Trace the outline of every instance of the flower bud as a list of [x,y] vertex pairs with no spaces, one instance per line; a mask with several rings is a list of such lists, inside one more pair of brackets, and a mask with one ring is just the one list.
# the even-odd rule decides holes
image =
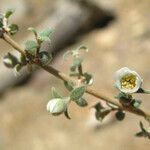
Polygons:
[[11,54],[9,52],[5,57],[4,55],[3,61],[4,65],[9,68],[14,68],[18,62],[17,58]]
[[47,111],[53,114],[54,115],[58,115],[64,112],[67,108],[68,102],[69,104],[70,99],[68,97],[66,98],[56,98],[49,101],[47,105]]
[[119,89],[121,92],[131,94],[137,92],[140,88],[142,84],[143,81],[137,72],[133,71],[126,67],[125,67],[123,68],[122,68],[116,72],[115,81],[115,87]]

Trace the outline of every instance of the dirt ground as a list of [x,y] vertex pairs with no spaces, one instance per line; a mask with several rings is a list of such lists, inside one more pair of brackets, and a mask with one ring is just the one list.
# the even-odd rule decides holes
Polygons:
[[[67,91],[63,87],[62,82],[51,75],[41,70],[37,72],[27,84],[11,89],[0,98],[0,112],[1,116],[0,123],[0,150],[63,150],[101,150],[99,149],[108,150],[108,149],[115,150],[149,150],[150,142],[148,139],[141,138],[137,138],[133,135],[139,130],[138,122],[143,119],[131,114],[127,113],[124,121],[122,122],[114,121],[106,126],[103,126],[96,129],[94,125],[98,125],[91,116],[92,112],[90,106],[99,100],[85,94],[85,98],[89,101],[89,106],[85,108],[80,108],[74,104],[71,104],[70,108],[71,120],[67,120],[64,116],[54,117],[46,112],[46,104],[51,97],[50,92],[51,87],[56,87],[62,94],[67,95]],[[149,70],[150,59],[150,0],[141,1],[143,0],[106,0],[105,2],[101,0],[97,0],[98,4],[110,9],[115,15],[115,19],[106,27],[102,29],[96,29],[85,35],[79,38],[77,43],[71,46],[66,48],[66,50],[74,48],[82,44],[86,45],[89,48],[89,52],[85,54],[84,70],[91,72],[94,76],[94,83],[93,87],[98,90],[102,90],[112,96],[117,92],[112,86],[114,81],[113,79],[115,71],[122,67],[126,66],[138,72],[144,80],[143,85],[144,89],[150,89],[150,68]],[[65,72],[68,72],[68,62],[62,62],[62,52],[55,59],[52,65]],[[25,34],[21,34],[30,23],[26,21],[22,18],[23,29],[16,38],[20,41],[27,35]],[[143,101],[143,106],[149,110],[150,106],[149,95],[139,96]],[[3,55],[5,49],[8,50],[8,49],[1,40],[0,43],[3,49],[1,55]],[[41,4],[45,0],[43,0],[35,5],[39,7],[42,12],[43,10]],[[31,24],[38,25],[41,21],[34,22],[31,18]],[[38,11],[34,4],[33,14]],[[23,16],[27,19],[29,16]]]

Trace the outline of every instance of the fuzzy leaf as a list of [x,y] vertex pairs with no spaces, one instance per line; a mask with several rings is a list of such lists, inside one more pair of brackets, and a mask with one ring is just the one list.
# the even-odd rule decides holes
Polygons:
[[51,91],[53,99],[54,98],[62,98],[62,97],[54,87],[52,87]]
[[3,17],[0,13],[0,28],[4,27],[3,26]]
[[70,94],[70,98],[73,100],[77,100],[81,98],[85,92],[86,88],[85,86],[80,86],[82,87],[78,87],[72,90]]
[[88,73],[84,73],[83,76],[84,76],[86,80],[86,84],[91,85],[93,84],[93,76],[92,75]]
[[25,56],[21,54],[20,58],[20,62],[22,65],[26,65],[27,63],[26,57]]
[[34,35],[37,36],[37,32],[35,28],[31,27],[29,27],[28,30],[32,32],[33,32]]
[[18,25],[14,24],[12,24],[9,26],[10,30],[10,34],[13,35],[17,33],[19,29]]
[[8,54],[4,56],[3,62],[5,66],[9,68],[13,68],[18,64],[18,60],[17,57],[16,57],[10,53],[8,53]]
[[40,31],[39,36],[44,37],[49,37],[52,32],[52,29],[51,28],[48,28],[44,29],[41,33]]
[[148,129],[145,129],[143,124],[140,120],[140,124],[139,122],[141,131],[135,134],[137,137],[144,137],[150,139],[150,132],[148,131],[146,130]]
[[141,100],[134,100],[136,99],[132,100],[132,103],[131,103],[133,107],[138,108],[139,108],[142,102]]
[[70,83],[66,81],[64,81],[64,84],[66,88],[68,91],[72,91],[73,89],[73,85]]
[[135,93],[147,94],[150,94],[150,91],[145,90],[141,88]]
[[19,75],[19,72],[22,68],[21,64],[17,64],[14,68],[14,73],[16,76]]
[[96,111],[95,113],[95,116],[98,121],[102,121],[111,111],[110,109],[104,108],[100,111]]
[[73,66],[77,66],[76,67],[80,65],[81,65],[81,64],[83,61],[83,59],[79,57],[74,57],[73,60]]
[[14,13],[14,9],[8,9],[5,13],[5,18],[8,18]]
[[82,98],[81,98],[77,100],[75,100],[75,102],[78,106],[83,107],[87,106],[88,104],[86,100]]
[[25,46],[25,48],[30,54],[35,55],[37,51],[38,45],[35,41],[29,40],[30,41],[26,41]]
[[47,28],[45,29],[41,32],[39,34],[39,40],[43,42],[46,41],[50,42],[50,34],[52,33],[52,29],[51,28]]
[[41,61],[42,65],[47,65],[51,62],[52,58],[52,55],[45,51],[41,52],[39,54],[40,63]]

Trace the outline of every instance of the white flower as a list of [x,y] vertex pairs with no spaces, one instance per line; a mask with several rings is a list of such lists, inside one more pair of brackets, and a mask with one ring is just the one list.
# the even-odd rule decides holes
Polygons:
[[70,99],[66,98],[55,98],[51,100],[50,100],[47,105],[47,111],[53,114],[57,115],[63,113],[67,108],[68,103]]
[[137,92],[141,86],[143,81],[142,79],[137,72],[133,71],[126,67],[125,67],[123,68],[122,68],[116,72],[115,79],[115,87],[119,89],[121,92],[125,93],[129,93],[129,94]]

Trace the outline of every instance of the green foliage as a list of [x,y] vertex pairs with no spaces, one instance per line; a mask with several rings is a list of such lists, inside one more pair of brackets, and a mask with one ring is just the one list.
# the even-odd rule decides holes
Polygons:
[[38,45],[35,41],[29,40],[25,42],[25,48],[29,54],[34,55],[36,55],[37,51]]
[[62,97],[54,87],[52,87],[51,92],[53,98],[62,98]]
[[86,100],[82,98],[78,98],[80,99],[75,100],[75,102],[78,106],[83,107],[87,106],[88,104]]
[[4,15],[0,14],[0,29],[2,29],[3,25],[3,16]]
[[95,105],[94,104],[95,111],[96,109],[95,116],[98,121],[102,121],[111,111],[111,109],[109,108],[104,108],[101,104],[100,102],[98,103]]
[[48,41],[50,42],[50,36],[52,32],[52,29],[51,28],[47,28],[45,29],[39,33],[38,38],[41,42]]
[[14,68],[14,71],[15,75],[19,75],[19,71],[22,69],[22,65],[21,64],[17,64]]
[[52,55],[45,51],[41,52],[37,55],[39,55],[39,59],[42,64],[43,65],[47,65],[51,62],[52,58]]
[[28,30],[31,31],[36,37],[38,35],[36,29],[32,27],[29,27]]
[[18,31],[19,29],[18,25],[14,24],[11,24],[9,27],[10,31],[9,31],[11,35],[15,35]]
[[66,88],[68,91],[72,91],[73,89],[73,85],[70,83],[66,81],[64,81],[64,84]]
[[12,24],[9,26],[10,32],[11,35],[15,35],[17,33],[19,29],[18,25],[14,24]]
[[20,64],[23,66],[25,66],[27,63],[26,57],[25,56],[21,54],[20,57]]
[[18,60],[15,56],[10,53],[8,53],[8,54],[4,56],[3,61],[4,65],[9,68],[13,68],[18,64]]
[[132,95],[126,94],[122,92],[121,92],[116,96],[114,97],[118,99],[119,99],[120,102],[124,105],[129,106],[131,103],[133,99],[132,100]]
[[88,85],[92,85],[93,83],[93,76],[90,74],[86,72],[86,73],[83,74],[83,75],[85,78],[85,83]]
[[80,86],[82,87],[78,87],[72,90],[70,94],[70,99],[74,100],[75,101],[80,99],[80,97],[81,99],[86,90],[86,87],[84,86]]
[[137,91],[137,93],[146,94],[150,94],[150,91],[145,90],[141,88]]
[[132,99],[131,105],[135,108],[139,108],[142,102],[143,101],[139,100],[134,99],[133,101]]
[[139,123],[141,131],[135,134],[137,137],[144,137],[150,139],[150,132],[145,128],[144,127],[143,123],[141,122]]
[[8,9],[5,13],[5,15],[4,13],[5,18],[9,18],[14,12],[14,9]]

